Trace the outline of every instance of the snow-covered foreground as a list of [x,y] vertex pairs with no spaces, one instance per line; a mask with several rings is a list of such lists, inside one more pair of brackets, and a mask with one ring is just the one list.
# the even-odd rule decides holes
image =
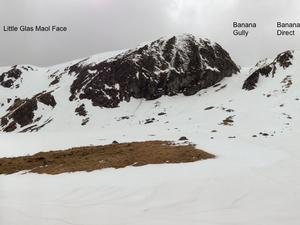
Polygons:
[[[180,136],[185,136],[199,148],[216,155],[216,159],[184,164],[151,165],[140,167],[129,167],[122,169],[106,169],[89,173],[83,172],[51,176],[47,175],[28,174],[0,175],[0,224],[7,225],[29,224],[34,225],[92,225],[96,224],[115,225],[134,225],[147,224],[172,225],[176,224],[185,225],[252,224],[271,225],[298,225],[300,221],[299,211],[300,207],[300,152],[298,139],[300,135],[300,99],[299,57],[297,53],[292,67],[285,70],[279,68],[273,78],[260,78],[257,88],[251,91],[242,90],[243,81],[249,75],[246,69],[239,74],[223,80],[219,86],[206,89],[193,96],[187,97],[181,96],[163,97],[153,101],[133,100],[128,103],[122,103],[119,108],[109,109],[95,109],[87,100],[85,104],[91,121],[84,127],[77,126],[67,105],[54,113],[55,120],[37,133],[21,134],[0,134],[0,156],[10,156],[31,154],[36,152],[92,144],[106,144],[116,140],[120,142],[155,139],[176,141]],[[221,124],[228,116],[234,121],[227,125]],[[145,124],[146,120],[153,118],[153,122]]]
[[19,224],[46,225],[79,224],[83,225],[102,224],[192,224],[279,224],[299,224],[300,182],[298,172],[300,168],[299,164],[300,154],[295,144],[283,144],[280,140],[264,142],[265,146],[273,143],[275,147],[266,148],[263,144],[253,144],[240,141],[225,140],[221,142],[210,141],[205,144],[200,145],[218,155],[217,159],[185,164],[151,165],[136,168],[130,167],[123,169],[107,169],[90,173],[82,172],[52,176],[35,174],[0,176],[0,224],[11,225]]

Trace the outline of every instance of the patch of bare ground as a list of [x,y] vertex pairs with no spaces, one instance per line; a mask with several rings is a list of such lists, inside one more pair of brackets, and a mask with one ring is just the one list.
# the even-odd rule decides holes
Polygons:
[[219,124],[219,125],[232,126],[234,122],[233,117],[235,116],[229,116],[223,120],[222,123]]
[[201,150],[196,149],[194,145],[190,144],[181,145],[177,145],[171,142],[165,141],[144,141],[146,142],[119,143],[100,146],[79,147],[58,151],[41,152],[30,156],[25,156],[9,158],[0,158],[0,174],[10,174],[22,171],[27,171],[35,173],[58,174],[67,172],[86,171],[91,171],[106,168],[122,168],[130,165],[135,166],[141,166],[149,164],[176,163],[181,163],[192,162],[207,159],[214,158],[214,155]]

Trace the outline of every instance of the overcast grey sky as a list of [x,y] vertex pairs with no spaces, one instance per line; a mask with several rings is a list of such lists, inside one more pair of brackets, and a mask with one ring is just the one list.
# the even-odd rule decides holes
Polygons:
[[[276,21],[291,22],[300,22],[300,0],[294,0],[198,0],[0,0],[0,65],[31,64],[42,66],[47,66],[87,56],[96,53],[133,47],[144,41],[153,40],[165,35],[184,33],[191,33],[204,38],[208,38],[221,44],[231,55],[236,62],[243,66],[251,65],[262,58],[274,55],[288,49],[300,49],[300,28],[295,32],[299,34],[293,37],[276,37]],[[2,27],[8,25],[56,25],[68,27],[68,32],[63,33],[15,32],[4,32]],[[251,32],[248,37],[236,37],[232,35],[232,21],[247,22],[257,22],[257,28]]]

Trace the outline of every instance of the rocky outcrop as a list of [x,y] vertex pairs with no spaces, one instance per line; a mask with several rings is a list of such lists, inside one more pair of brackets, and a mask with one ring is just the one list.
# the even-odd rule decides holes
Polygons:
[[282,67],[284,69],[288,67],[292,64],[291,60],[293,59],[293,52],[291,51],[286,51],[282,53],[281,53],[270,63],[266,63],[265,61],[261,62],[257,65],[255,66],[257,67],[245,81],[242,88],[246,90],[251,90],[255,89],[259,80],[260,76],[270,77],[272,76],[273,77],[278,67]]
[[[0,75],[0,85],[6,88],[10,88],[14,86],[16,80],[18,80],[21,76],[22,72],[21,70],[16,67],[18,66],[13,66],[9,71],[5,72]],[[18,86],[20,85],[16,85],[16,88],[20,87]]]
[[20,98],[15,99],[12,105],[7,109],[8,113],[1,118],[1,126],[3,131],[8,132],[14,131],[18,126],[21,128],[39,121],[41,119],[40,117],[36,117],[35,112],[38,108],[38,102],[45,104],[45,105],[55,107],[56,103],[55,99],[54,98],[51,94],[52,93],[43,92],[36,95],[29,99],[28,98],[24,99],[20,99]]
[[24,65],[22,66],[18,65],[14,65],[7,71],[0,74],[0,85],[5,88],[19,88],[21,84],[23,79],[22,76],[23,72],[34,71],[34,68],[28,65]]
[[70,67],[70,73],[75,74],[76,78],[71,86],[71,93],[70,100],[81,99],[87,99],[91,100],[94,106],[107,107],[112,108],[118,106],[121,101],[129,101],[131,97],[136,98],[143,98],[147,100],[156,99],[164,95],[172,96],[177,94],[192,95],[205,88],[212,86],[224,78],[238,72],[239,68],[232,60],[227,52],[219,45],[203,39],[198,39],[191,35],[182,35],[165,39],[163,38],[133,50],[128,51],[117,56],[96,64],[85,65],[80,62]]
[[36,97],[38,101],[48,106],[56,107],[54,106],[56,106],[56,102],[54,96],[50,93],[52,92],[44,92],[40,94]]
[[75,111],[76,115],[83,116],[83,117],[87,115],[87,110],[86,112],[85,106],[86,105],[82,104],[76,108]]

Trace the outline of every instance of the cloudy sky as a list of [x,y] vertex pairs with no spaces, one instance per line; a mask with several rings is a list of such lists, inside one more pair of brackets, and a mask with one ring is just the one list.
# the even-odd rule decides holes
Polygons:
[[[231,55],[236,62],[243,66],[251,65],[262,58],[274,55],[288,49],[300,49],[300,27],[297,32],[295,37],[276,37],[276,22],[300,22],[300,0],[292,0],[279,1],[271,0],[253,0],[249,1],[241,0],[42,0],[0,0],[0,65],[25,64],[32,64],[42,66],[47,66],[87,56],[96,53],[133,47],[144,41],[153,40],[165,35],[184,33],[191,33],[204,38],[208,38],[221,44]],[[51,25],[68,26],[68,31],[64,33],[15,32],[4,32],[2,27],[9,25],[19,26],[24,25],[32,26],[39,25]],[[248,37],[235,37],[232,33],[232,21],[243,22],[257,22],[257,28],[251,31]]]

